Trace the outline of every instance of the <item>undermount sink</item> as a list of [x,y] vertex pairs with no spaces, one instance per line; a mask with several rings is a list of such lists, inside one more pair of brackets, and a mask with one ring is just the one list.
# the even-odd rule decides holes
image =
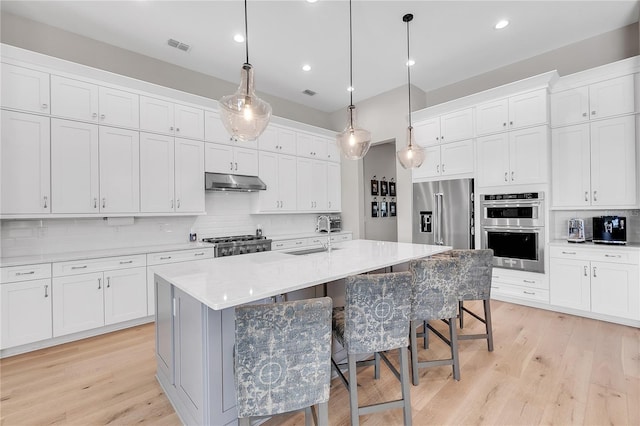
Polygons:
[[[328,252],[327,248],[321,247],[316,247],[318,248],[313,248],[284,252],[285,254],[296,255],[305,255],[317,253]],[[340,249],[332,247],[331,251],[338,250]]]

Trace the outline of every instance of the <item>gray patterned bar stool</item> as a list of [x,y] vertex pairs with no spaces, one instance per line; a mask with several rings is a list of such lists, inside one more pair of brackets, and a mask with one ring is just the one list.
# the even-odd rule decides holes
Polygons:
[[[461,260],[461,266],[462,276],[459,298],[459,322],[461,330],[464,326],[464,313],[467,313],[485,324],[485,333],[477,334],[458,334],[458,340],[483,339],[487,340],[488,351],[493,351],[493,337],[491,317],[490,297],[493,262],[493,250],[489,249],[476,250],[470,249],[465,250],[452,250],[445,253],[450,256]],[[464,301],[471,301],[474,300],[482,300],[484,311],[484,318],[464,307]]]
[[[456,322],[461,273],[461,263],[458,259],[450,257],[437,257],[411,261],[409,268],[413,278],[413,293],[411,302],[411,321],[410,338],[412,373],[412,379],[414,386],[419,384],[418,368],[429,367],[447,365],[452,365],[454,380],[460,380],[460,374]],[[451,358],[425,361],[419,361],[417,338],[424,337],[426,346],[429,330],[450,346]],[[449,339],[430,325],[429,320],[447,320],[449,328]],[[420,324],[423,324],[423,331],[418,334],[417,329]]]
[[[346,279],[345,309],[334,309],[333,322],[333,332],[336,339],[347,351],[348,361],[347,365],[349,380],[345,378],[338,364],[332,359],[333,364],[339,376],[349,391],[351,414],[351,425],[359,425],[359,416],[393,408],[403,408],[404,425],[412,425],[409,385],[408,356],[408,340],[410,326],[411,272],[394,273],[376,274],[352,276]],[[356,367],[366,365],[376,364],[375,378],[378,378],[377,361],[380,357],[401,381],[402,399],[364,406],[358,406],[358,391]],[[400,373],[396,370],[382,351],[400,349]],[[357,356],[364,354],[376,354],[373,360],[357,362]]]
[[331,370],[331,330],[332,300],[327,297],[321,298],[261,305],[249,305],[236,308],[235,348],[234,361],[238,417],[240,426],[249,426],[251,417],[262,417],[305,409],[305,425],[311,425],[312,406],[318,405],[316,424],[328,426],[328,403],[330,392]]

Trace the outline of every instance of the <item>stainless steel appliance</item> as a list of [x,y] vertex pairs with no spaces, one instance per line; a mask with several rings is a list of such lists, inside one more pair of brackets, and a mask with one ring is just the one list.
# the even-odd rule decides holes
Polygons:
[[[266,184],[257,176],[250,176],[219,173],[205,173],[205,190],[218,191],[252,192],[267,189]],[[232,167],[233,170],[233,163],[230,163]],[[237,169],[237,162],[235,168]]]
[[545,223],[544,218],[544,192],[530,192],[528,193],[500,194],[486,194],[480,196],[481,204],[481,237],[482,247],[492,249],[494,253],[494,266],[504,268],[515,269],[534,272],[544,272]]
[[592,229],[584,219],[577,218],[573,218],[568,220],[567,225],[567,241],[570,242],[581,243],[592,239]]
[[626,244],[626,217],[620,216],[601,216],[599,217],[593,217],[593,242],[600,244],[619,244],[623,245]]
[[[316,232],[337,232],[341,231],[341,215],[328,215],[328,220],[319,220],[317,221]],[[326,216],[318,216],[319,219]]]
[[413,243],[440,245],[447,245],[457,249],[463,249],[474,248],[474,210],[473,206],[474,192],[474,179],[458,179],[441,181],[413,183]]
[[203,238],[202,241],[215,244],[214,253],[214,257],[220,257],[267,251],[271,251],[271,246],[272,240],[263,236],[251,235],[241,235],[239,236],[209,238]]

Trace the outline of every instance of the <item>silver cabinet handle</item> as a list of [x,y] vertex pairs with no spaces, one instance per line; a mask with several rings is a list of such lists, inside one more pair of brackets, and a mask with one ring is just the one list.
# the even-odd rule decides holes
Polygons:
[[440,173],[439,168],[441,166],[437,165],[436,170],[437,173]]
[[35,274],[35,271],[31,271],[27,272],[18,272],[14,275],[17,276],[28,275],[32,275]]
[[536,281],[532,280],[523,279],[523,282],[528,283],[532,283],[530,284],[536,283],[534,282]]
[[99,290],[102,289],[101,282],[102,279],[100,278],[98,278],[98,288]]
[[444,138],[444,135],[441,135],[441,140],[444,140],[445,136]]
[[513,126],[514,122],[512,121],[510,121],[510,125]]
[[92,118],[97,118],[97,113],[93,112],[95,113],[92,113]]
[[178,128],[175,129],[177,130],[175,131],[180,132],[180,129]]
[[597,277],[597,269],[594,265],[593,270],[593,277]]
[[445,165],[443,162],[442,167],[442,173],[445,173]]
[[619,255],[615,255],[605,254],[605,257],[610,258],[620,258],[623,256]]
[[504,175],[504,181],[507,182],[508,182],[508,172],[505,172]]
[[202,256],[206,253],[202,252],[198,252],[200,253],[195,253],[194,256]]
[[587,117],[588,114],[585,112],[581,115],[584,117]]
[[132,264],[133,262],[133,260],[128,260],[130,261],[121,261],[118,263],[122,265],[127,264]]
[[570,252],[562,251],[562,254],[567,254],[574,255],[577,253],[575,252]]
[[93,201],[94,201],[93,205],[94,203],[93,207],[96,208],[97,208],[97,199],[95,196]]
[[585,277],[588,276],[587,267],[588,266],[584,266],[584,270],[583,272]]
[[87,268],[87,265],[82,265],[84,266],[72,266],[71,268],[72,270],[85,269]]
[[593,193],[593,201],[596,202],[597,202],[597,190],[594,190]]
[[170,201],[171,207],[173,210],[174,206],[174,200],[172,199]]
[[328,207],[331,208],[331,201],[328,202]]
[[49,297],[48,292],[48,287],[50,286],[46,285],[45,286],[45,290],[44,297],[47,298]]
[[160,257],[160,260],[167,260],[172,258],[172,256],[167,256],[163,257]]
[[584,201],[587,202],[588,200],[588,191],[585,191],[584,196]]
[[180,208],[181,206],[181,204],[180,199],[177,199],[177,208]]
[[106,208],[106,197],[103,197],[102,200],[102,208]]
[[523,291],[524,294],[530,295],[534,295],[537,293],[533,292]]
[[174,128],[172,125],[170,128],[170,131],[173,131],[174,129]]
[[48,104],[47,103],[43,103],[41,106],[42,109],[46,109],[48,108]]
[[235,169],[237,172],[238,168],[238,164],[239,163],[235,162]]
[[101,114],[100,117],[103,121],[106,117],[105,114]]
[[107,277],[107,288],[110,288],[110,277]]
[[440,139],[437,135],[436,140],[438,141]]
[[233,162],[230,162],[230,170],[233,170]]
[[43,208],[48,208],[48,196],[44,196],[43,199],[44,197],[44,203]]
[[515,172],[513,170],[511,173],[511,181],[514,181],[515,179],[514,174],[515,176]]
[[596,111],[594,109],[591,113],[592,115],[596,115]]
[[503,122],[503,127],[506,127],[507,123],[505,122]]

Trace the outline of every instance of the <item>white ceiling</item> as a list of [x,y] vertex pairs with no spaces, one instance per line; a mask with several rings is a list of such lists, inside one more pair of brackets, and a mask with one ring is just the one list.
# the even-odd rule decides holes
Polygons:
[[[638,21],[639,1],[601,1],[409,1],[353,0],[354,103],[406,84],[406,24],[401,20],[404,13],[414,13],[411,25],[411,55],[417,63],[412,69],[412,82],[426,92]],[[15,1],[1,0],[0,6],[2,10],[126,49],[236,83],[244,58],[244,44],[233,42],[233,35],[244,30],[243,0],[211,1]],[[248,4],[249,34],[249,58],[255,69],[257,90],[328,112],[336,111],[348,104],[349,96],[346,90],[349,81],[348,6],[347,0],[319,0],[315,3],[299,0],[280,1],[250,0]],[[192,46],[188,53],[169,47],[166,42],[170,37]],[[503,17],[512,23],[504,30],[494,30],[494,24]],[[306,88],[318,93],[312,97],[300,93]],[[309,73],[300,69],[305,62],[313,67]]]

